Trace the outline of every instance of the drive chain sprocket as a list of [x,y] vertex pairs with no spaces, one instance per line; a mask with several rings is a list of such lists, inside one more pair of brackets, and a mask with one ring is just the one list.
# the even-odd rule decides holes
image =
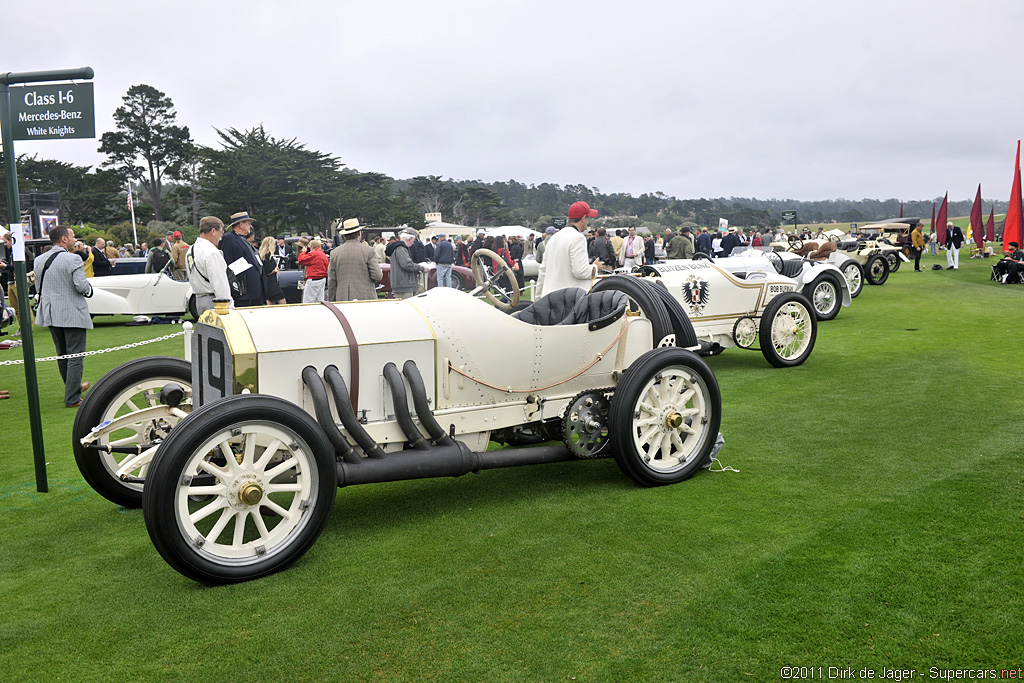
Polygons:
[[606,457],[610,444],[610,439],[608,422],[609,418],[610,402],[609,396],[614,389],[596,389],[580,392],[569,403],[562,420],[562,438],[566,446],[573,455],[580,459]]

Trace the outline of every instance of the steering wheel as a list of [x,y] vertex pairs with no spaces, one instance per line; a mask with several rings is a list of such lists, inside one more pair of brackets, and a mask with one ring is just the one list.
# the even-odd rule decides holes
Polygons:
[[697,251],[692,255],[692,260],[707,260],[710,262],[714,262],[714,259],[710,255],[706,253],[701,251]]
[[836,235],[831,235],[828,237],[829,241],[830,241],[838,243],[842,240],[840,236]]
[[766,257],[771,263],[779,275],[783,274],[783,260],[779,254],[775,251],[765,252]]
[[794,239],[789,242],[789,250],[794,252],[800,250],[803,245],[803,241],[799,239]]
[[[476,287],[469,293],[475,297],[482,293],[494,305],[503,310],[510,310],[518,304],[520,299],[520,291],[515,273],[502,257],[490,250],[481,248],[473,253],[471,259],[471,266]],[[489,258],[502,264],[503,268],[498,270],[492,271],[482,259]],[[511,291],[507,291],[498,285],[499,281],[504,274],[511,285]]]

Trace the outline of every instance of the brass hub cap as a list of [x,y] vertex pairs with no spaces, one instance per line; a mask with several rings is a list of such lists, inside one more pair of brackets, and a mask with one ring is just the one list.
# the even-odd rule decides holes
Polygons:
[[665,422],[666,426],[671,429],[679,429],[683,422],[683,416],[678,412],[674,410],[666,414]]
[[257,483],[249,482],[240,487],[237,494],[240,502],[246,505],[255,505],[263,498],[263,490]]

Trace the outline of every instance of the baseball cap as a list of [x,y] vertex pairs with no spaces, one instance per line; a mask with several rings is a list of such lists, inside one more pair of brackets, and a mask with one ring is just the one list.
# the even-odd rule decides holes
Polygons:
[[586,202],[578,201],[570,206],[568,212],[568,218],[575,220],[585,216],[594,217],[598,217],[598,211],[590,208]]
[[557,230],[554,226],[548,226],[545,230],[546,235],[547,234],[553,234],[558,231]]
[[180,238],[182,235],[180,231],[174,231],[173,236],[175,238]]

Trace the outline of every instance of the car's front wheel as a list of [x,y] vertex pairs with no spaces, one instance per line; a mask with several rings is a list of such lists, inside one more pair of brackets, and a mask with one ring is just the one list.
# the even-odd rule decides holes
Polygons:
[[889,265],[890,273],[893,273],[898,271],[902,262],[897,251],[887,251],[884,255]]
[[889,264],[886,258],[878,253],[869,257],[865,267],[865,273],[868,284],[873,285],[880,285],[884,284],[888,277],[890,270]]
[[336,483],[333,450],[323,431],[307,413],[287,401],[272,396],[240,395],[214,402],[194,412],[174,430],[155,456],[144,492],[144,516],[148,532],[158,551],[172,567],[190,579],[212,585],[245,581],[270,574],[291,565],[305,553],[323,530],[334,504]]
[[609,413],[610,431],[613,452],[617,463],[626,475],[643,486],[659,486],[680,482],[694,475],[708,459],[719,431],[721,416],[721,398],[717,380],[708,365],[695,353],[675,347],[666,347],[653,350],[643,355],[629,367],[613,396]]
[[765,358],[773,367],[790,367],[802,364],[812,352],[816,337],[817,322],[813,307],[804,296],[795,292],[787,292],[777,296],[769,302],[762,314],[759,331],[760,348]]

